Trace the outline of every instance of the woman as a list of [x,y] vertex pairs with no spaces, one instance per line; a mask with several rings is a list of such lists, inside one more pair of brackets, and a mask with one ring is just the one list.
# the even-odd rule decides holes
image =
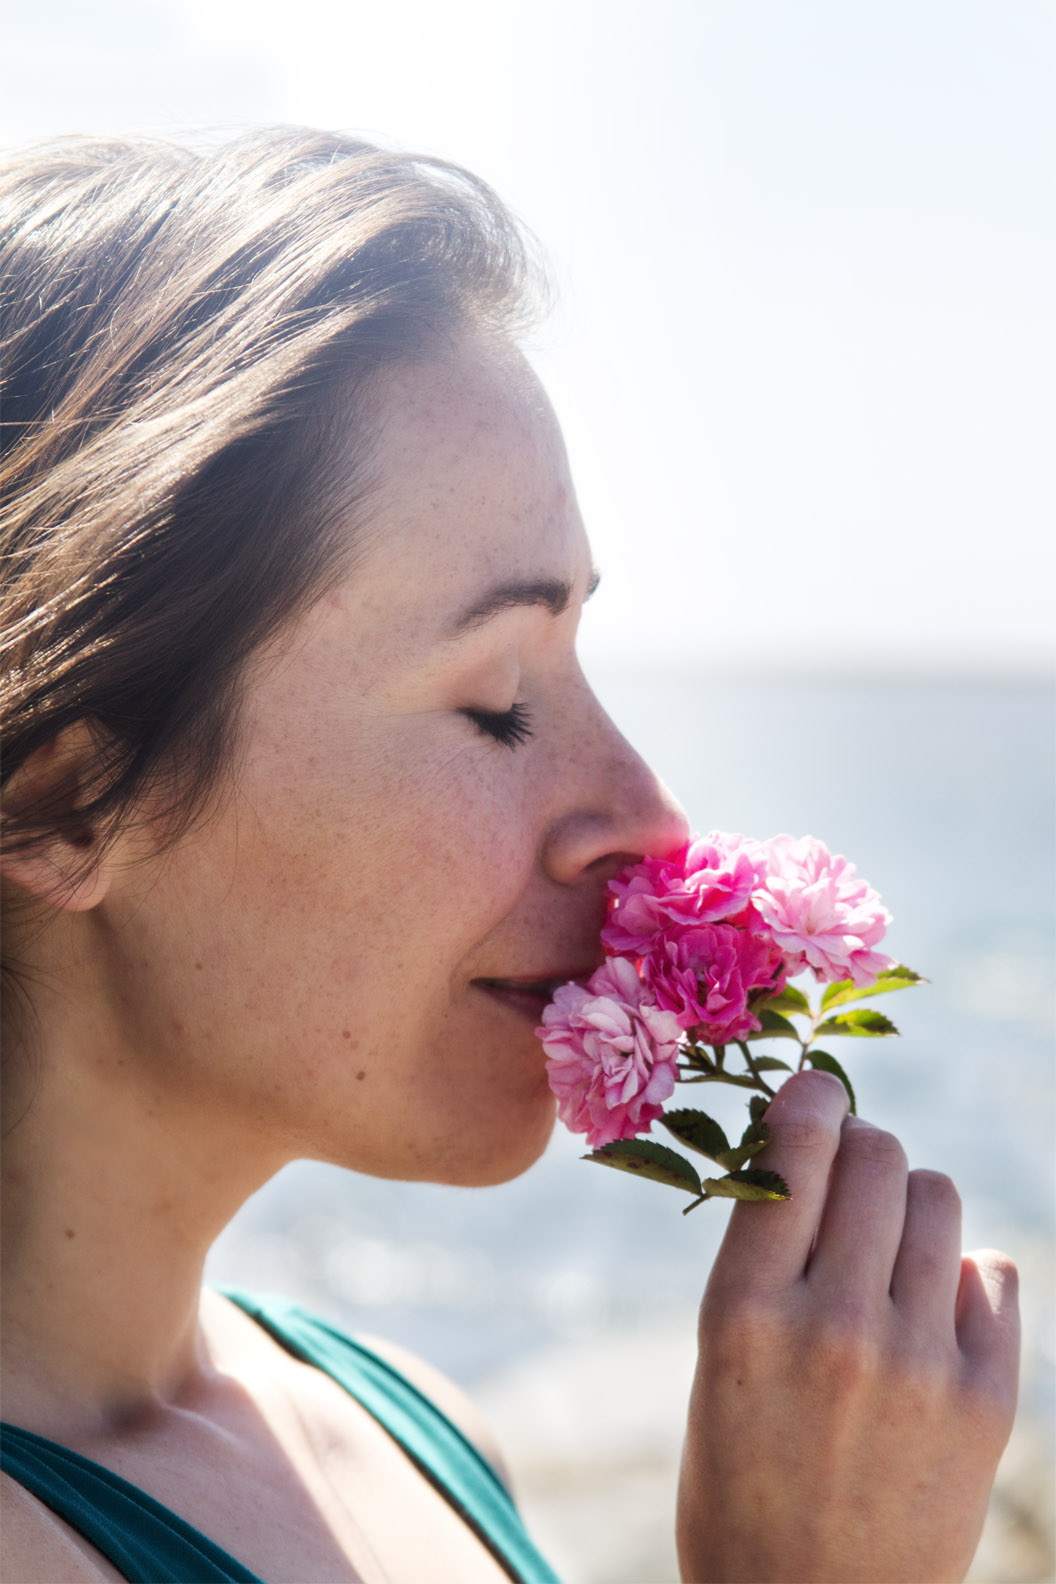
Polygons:
[[[4,883],[10,976],[5,1073],[8,1270],[5,1292],[6,1576],[12,1580],[254,1578],[278,1581],[551,1579],[489,1469],[495,1455],[469,1404],[418,1360],[358,1348],[305,1316],[200,1290],[206,1248],[241,1202],[287,1161],[305,1155],[383,1176],[474,1185],[511,1178],[542,1152],[554,1116],[534,1028],[551,987],[596,965],[605,882],[633,856],[674,848],[687,834],[683,814],[601,712],[574,660],[575,623],[595,580],[555,420],[513,340],[526,300],[524,250],[499,202],[467,174],[335,137],[282,130],[197,153],[162,145],[70,143],[33,152],[8,174],[7,429]],[[788,1206],[737,1205],[705,1297],[679,1499],[678,1544],[686,1580],[932,1580],[961,1578],[970,1562],[1015,1399],[1015,1271],[1000,1254],[960,1258],[957,1194],[942,1176],[908,1170],[896,1139],[846,1116],[842,1087],[822,1073],[791,1079],[772,1106],[770,1160],[794,1188]]]

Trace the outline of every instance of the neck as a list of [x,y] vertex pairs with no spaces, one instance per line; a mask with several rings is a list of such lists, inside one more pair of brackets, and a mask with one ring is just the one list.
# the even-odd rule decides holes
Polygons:
[[11,1051],[4,1168],[5,1275],[3,1321],[6,1419],[60,1441],[89,1436],[180,1398],[200,1386],[209,1362],[197,1321],[206,1250],[241,1203],[285,1162],[279,1151],[262,1147],[216,1108],[194,1103],[126,1050],[107,1042],[101,1029],[71,1028],[69,1016],[45,1017],[33,1051]]

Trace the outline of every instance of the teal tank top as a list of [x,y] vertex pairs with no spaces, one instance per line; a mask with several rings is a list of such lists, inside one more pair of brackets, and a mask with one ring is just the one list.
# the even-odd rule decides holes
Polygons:
[[[556,1576],[534,1546],[507,1491],[485,1459],[440,1410],[387,1362],[337,1329],[284,1299],[224,1292],[293,1356],[327,1373],[371,1414],[466,1522],[516,1584],[560,1584]],[[125,1578],[138,1584],[234,1584],[266,1584],[171,1510],[107,1469],[34,1433],[4,1424],[0,1429],[0,1467],[93,1544]]]

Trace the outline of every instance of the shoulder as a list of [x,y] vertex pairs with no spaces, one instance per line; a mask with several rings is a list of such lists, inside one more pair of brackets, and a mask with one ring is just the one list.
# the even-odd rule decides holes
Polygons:
[[[466,1394],[435,1367],[399,1345],[383,1338],[358,1332],[349,1338],[392,1367],[448,1418],[491,1467],[504,1486],[510,1490],[509,1472],[483,1417]],[[216,1357],[230,1356],[232,1373],[239,1375],[256,1354],[273,1369],[289,1359],[289,1354],[228,1295],[208,1291],[203,1301],[203,1314]],[[304,1311],[297,1311],[314,1324],[316,1318]]]
[[506,1488],[510,1489],[510,1476],[503,1457],[487,1423],[469,1396],[440,1371],[415,1354],[388,1340],[369,1334],[357,1333],[357,1340],[388,1363],[429,1399],[461,1432],[489,1464]]
[[108,1584],[123,1578],[99,1552],[21,1485],[7,1475],[0,1475],[0,1525],[3,1531],[3,1559],[0,1577],[6,1584],[52,1584],[57,1579],[65,1584]]

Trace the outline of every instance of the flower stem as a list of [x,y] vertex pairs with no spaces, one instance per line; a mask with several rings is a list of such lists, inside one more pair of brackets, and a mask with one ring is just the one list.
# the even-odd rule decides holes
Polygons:
[[771,1097],[775,1095],[776,1091],[768,1085],[756,1066],[747,1042],[737,1041],[739,1048],[751,1073],[760,1089]]

